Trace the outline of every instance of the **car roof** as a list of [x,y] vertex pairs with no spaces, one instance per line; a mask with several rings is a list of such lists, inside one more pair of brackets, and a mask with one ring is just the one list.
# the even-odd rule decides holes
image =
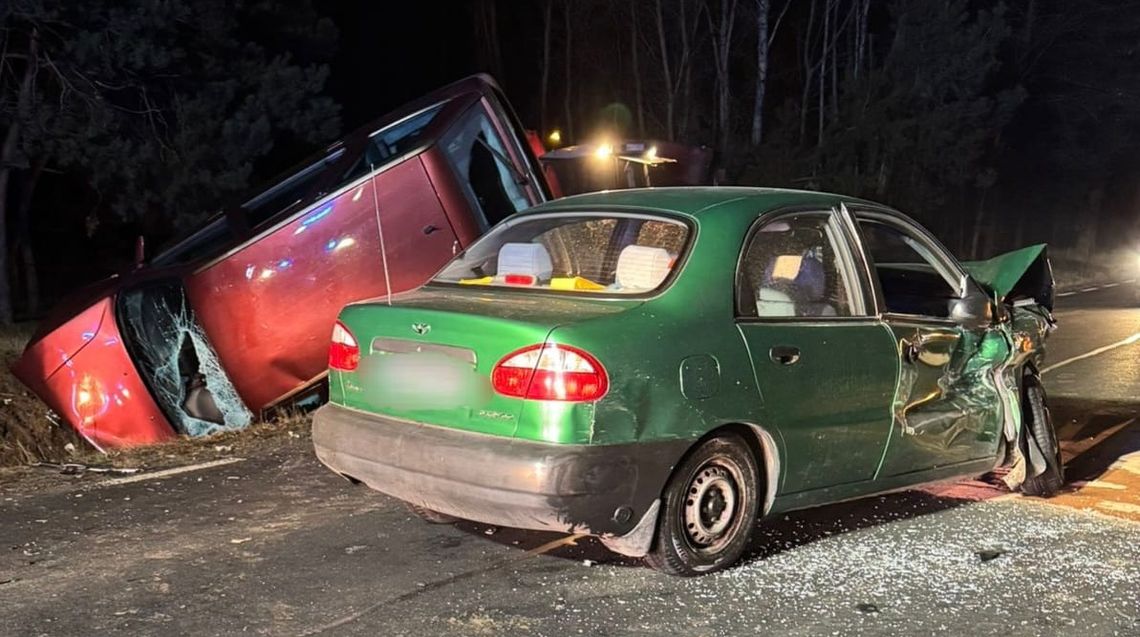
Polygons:
[[879,205],[865,200],[824,192],[773,188],[696,186],[690,187],[645,188],[596,192],[567,197],[534,207],[520,214],[531,214],[575,210],[594,207],[603,209],[624,208],[651,209],[700,218],[705,217],[715,212],[740,211],[753,215],[772,209],[805,205],[834,205],[841,202]]

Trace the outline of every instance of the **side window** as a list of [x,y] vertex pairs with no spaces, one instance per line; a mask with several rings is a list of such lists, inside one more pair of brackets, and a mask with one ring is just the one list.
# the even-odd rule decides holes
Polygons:
[[895,225],[869,218],[859,217],[858,222],[866,254],[872,260],[875,273],[878,279],[886,311],[891,313],[948,318],[950,301],[958,297],[958,290],[952,282],[953,275],[922,239]]
[[424,132],[447,102],[441,102],[394,123],[371,134],[365,147],[365,152],[346,173],[337,185],[333,186],[330,190],[334,190],[359,178],[412,150],[424,140]]
[[530,206],[526,190],[519,182],[524,181],[516,166],[510,160],[505,146],[481,102],[473,106],[452,128],[443,138],[441,144],[464,187],[465,193],[475,209],[481,213],[487,227],[493,226],[511,214]]
[[848,261],[841,257],[841,237],[828,213],[808,213],[782,217],[767,223],[751,235],[745,248],[737,276],[737,313],[744,317],[832,317],[858,315],[856,292]]
[[245,211],[248,225],[255,228],[274,218],[277,214],[287,210],[299,202],[312,190],[327,168],[339,159],[344,151],[337,149],[320,161],[308,166],[278,182],[266,190],[242,204],[241,208]]

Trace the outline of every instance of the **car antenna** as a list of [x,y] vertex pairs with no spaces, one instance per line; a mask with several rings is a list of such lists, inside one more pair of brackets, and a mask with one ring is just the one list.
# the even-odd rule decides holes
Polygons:
[[372,187],[372,194],[374,206],[374,211],[379,238],[385,284],[387,305],[392,306],[392,295],[385,243],[381,222],[380,212],[378,200],[378,189],[375,180],[376,175],[374,163],[369,162],[369,167],[372,174],[370,179]]

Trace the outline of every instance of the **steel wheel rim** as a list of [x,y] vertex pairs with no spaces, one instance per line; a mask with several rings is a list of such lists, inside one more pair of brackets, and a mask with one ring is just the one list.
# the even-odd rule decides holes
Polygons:
[[685,495],[682,510],[682,522],[687,543],[697,552],[707,554],[720,552],[734,538],[743,506],[740,486],[743,482],[743,473],[730,458],[717,456],[703,463],[690,479]]

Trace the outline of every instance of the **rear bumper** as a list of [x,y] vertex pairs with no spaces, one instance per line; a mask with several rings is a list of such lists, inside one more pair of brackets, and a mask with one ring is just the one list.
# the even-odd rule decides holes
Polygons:
[[631,556],[647,553],[655,527],[658,499],[674,464],[688,447],[689,440],[615,445],[575,445],[551,444],[504,438],[391,419],[327,403],[313,415],[313,440],[317,457],[332,470],[399,499],[460,518],[518,528],[598,535],[611,549]]

